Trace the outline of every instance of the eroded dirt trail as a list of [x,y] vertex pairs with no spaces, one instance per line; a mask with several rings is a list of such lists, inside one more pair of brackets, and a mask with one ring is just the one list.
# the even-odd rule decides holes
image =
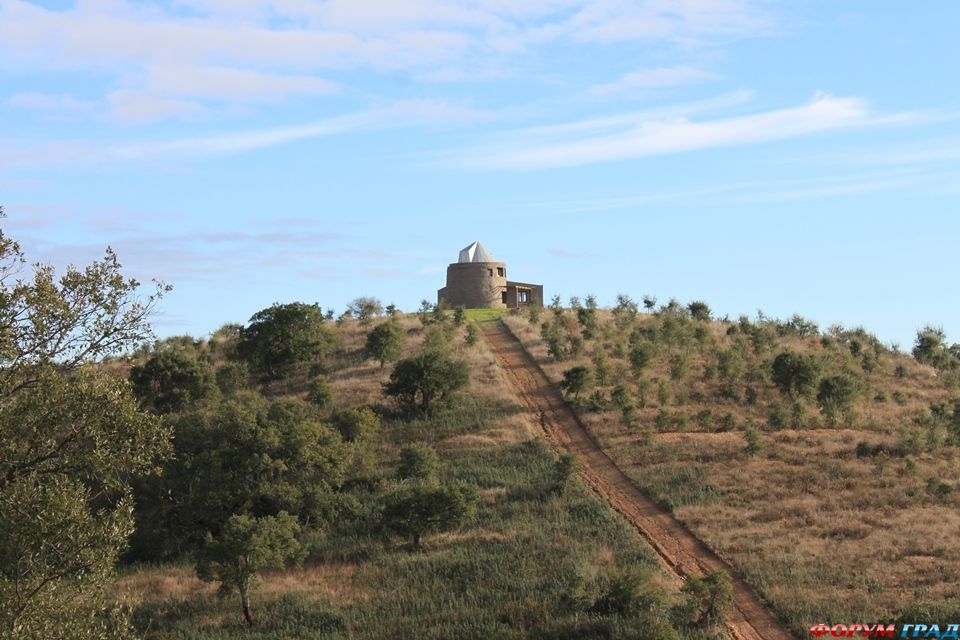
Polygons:
[[636,528],[658,553],[669,568],[681,578],[692,575],[700,576],[718,569],[726,570],[733,579],[735,607],[728,617],[727,625],[733,638],[737,640],[790,640],[791,636],[729,565],[722,560],[680,523],[641,491],[602,450],[539,366],[501,321],[482,323],[483,336],[491,348],[508,381],[532,414],[531,418],[542,425],[548,439],[556,446],[576,454],[584,479]]

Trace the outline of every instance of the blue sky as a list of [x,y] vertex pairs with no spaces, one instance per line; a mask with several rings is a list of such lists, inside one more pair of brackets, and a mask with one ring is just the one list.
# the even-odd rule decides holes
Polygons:
[[612,0],[109,0],[46,1],[0,0],[0,199],[9,214],[2,226],[35,258],[61,266],[87,263],[112,245],[129,273],[175,286],[154,322],[159,334],[204,334],[277,301],[304,300],[340,311],[354,297],[370,294],[409,310],[434,297],[459,249],[478,239],[522,280],[543,282],[548,296],[595,294],[604,305],[619,293],[706,300],[719,315],[801,313],[823,324],[861,325],[908,349],[917,328],[933,322],[960,340],[960,299],[956,294],[960,185],[959,3],[946,0],[915,4],[890,1]]

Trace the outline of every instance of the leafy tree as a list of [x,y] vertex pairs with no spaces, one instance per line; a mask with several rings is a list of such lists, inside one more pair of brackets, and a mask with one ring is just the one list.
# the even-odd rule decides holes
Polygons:
[[916,361],[941,369],[956,367],[959,363],[956,353],[957,349],[956,344],[952,349],[947,346],[946,334],[942,328],[929,325],[918,331],[912,353]]
[[696,628],[707,628],[718,624],[722,622],[733,603],[733,586],[729,575],[720,569],[703,577],[689,576],[681,589],[681,594],[685,597],[684,602],[677,607],[675,613],[681,625]]
[[656,296],[644,295],[642,300],[645,310],[651,311],[656,307],[657,301]]
[[688,304],[687,307],[691,317],[695,320],[700,321],[709,321],[711,318],[711,311],[709,306],[705,302],[697,300],[699,301],[694,301]]
[[250,592],[259,571],[272,568],[281,569],[289,562],[300,563],[306,557],[306,551],[296,538],[301,529],[295,516],[282,512],[274,516],[256,518],[246,515],[232,515],[216,538],[210,537],[198,555],[196,571],[199,578],[207,582],[220,582],[220,593],[227,594],[237,592],[240,597],[243,616],[248,626],[252,626],[254,622],[249,599]]
[[348,309],[355,318],[364,324],[369,323],[372,319],[383,315],[384,311],[382,303],[376,297],[359,297],[348,304]]
[[839,412],[848,413],[851,408],[857,389],[856,381],[845,375],[835,375],[823,378],[820,382],[816,398],[819,408],[833,425]]
[[378,361],[382,369],[386,362],[393,362],[401,357],[406,339],[406,334],[401,326],[396,322],[391,320],[374,327],[367,335],[364,351],[367,357]]
[[305,364],[320,360],[328,353],[334,342],[334,336],[324,325],[324,317],[319,305],[296,302],[287,304],[276,304],[253,315],[248,326],[242,330],[238,347],[238,355],[248,363],[253,371],[269,379],[278,379],[292,374]]
[[200,357],[194,352],[179,348],[159,350],[143,364],[132,368],[130,375],[135,393],[143,405],[152,408],[161,414],[179,411],[192,403],[209,397],[215,393],[216,385],[213,370],[208,361]]
[[166,288],[162,285],[146,300],[138,299],[138,282],[123,277],[115,254],[108,249],[104,258],[80,270],[69,268],[59,279],[51,266],[36,264],[23,279],[26,261],[18,244],[0,232],[0,496],[0,636],[22,638],[128,638],[129,630],[121,617],[112,620],[97,614],[105,607],[103,593],[112,578],[116,557],[125,545],[133,525],[130,477],[151,472],[169,450],[169,432],[157,417],[140,411],[127,381],[86,366],[151,339],[147,317]]
[[247,513],[256,517],[279,514],[282,510],[297,515],[303,523],[313,526],[329,523],[337,514],[341,500],[336,491],[344,481],[352,456],[337,430],[316,421],[313,407],[297,400],[268,401],[253,393],[242,393],[216,407],[200,408],[167,417],[175,432],[175,457],[165,465],[163,476],[142,481],[137,486],[137,531],[133,538],[131,558],[141,560],[169,559],[198,548],[209,531],[216,535],[232,514]]
[[438,455],[432,447],[422,443],[403,447],[400,452],[400,463],[397,470],[397,476],[402,480],[413,479],[417,480],[430,481],[436,480],[441,468],[441,464]]
[[381,429],[382,425],[380,418],[373,410],[367,407],[342,410],[334,413],[332,420],[345,442],[354,442],[369,439]]
[[629,349],[628,358],[632,372],[635,376],[639,377],[650,363],[652,360],[653,355],[651,347],[645,344],[636,344]]
[[638,307],[635,301],[625,294],[617,294],[616,303],[612,311],[615,325],[622,330],[630,326],[634,321],[638,312]]
[[410,537],[415,548],[419,548],[423,536],[429,533],[449,530],[459,527],[475,513],[478,497],[478,493],[475,487],[463,484],[454,484],[435,486],[421,485],[404,486],[388,494],[383,500],[383,523],[386,529],[398,535]]
[[594,376],[592,371],[588,366],[574,366],[563,373],[563,379],[560,383],[560,387],[569,394],[573,394],[574,400],[577,400],[581,392],[589,388],[593,383]]
[[216,378],[217,384],[222,394],[231,396],[248,387],[250,383],[250,374],[249,369],[245,363],[241,362],[227,362],[218,369],[216,373]]
[[322,409],[328,406],[333,401],[333,390],[328,380],[325,376],[319,375],[311,379],[307,397],[310,403]]
[[804,356],[788,350],[778,355],[773,361],[771,369],[773,381],[780,391],[795,400],[799,397],[809,395],[816,387],[820,371],[819,363],[811,356]]
[[469,368],[465,361],[453,358],[444,351],[430,350],[400,361],[396,365],[384,390],[387,395],[395,397],[408,408],[418,407],[423,410],[428,410],[435,401],[442,401],[455,391],[466,385],[469,380]]

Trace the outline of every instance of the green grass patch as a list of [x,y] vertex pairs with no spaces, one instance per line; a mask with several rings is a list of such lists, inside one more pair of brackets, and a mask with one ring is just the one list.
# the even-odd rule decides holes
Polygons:
[[496,320],[509,311],[507,308],[478,308],[476,309],[465,309],[465,316],[468,321],[485,321]]

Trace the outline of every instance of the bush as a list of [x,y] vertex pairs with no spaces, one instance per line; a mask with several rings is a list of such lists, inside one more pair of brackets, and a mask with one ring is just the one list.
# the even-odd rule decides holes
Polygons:
[[820,370],[819,365],[812,356],[803,356],[793,352],[786,351],[781,353],[774,359],[771,368],[773,382],[783,394],[787,395],[792,399],[808,395],[813,391],[816,386]]
[[592,370],[588,367],[582,365],[571,368],[564,372],[562,380],[559,385],[568,395],[572,394],[575,401],[578,399],[580,393],[586,390],[593,384],[594,378]]
[[401,357],[406,339],[406,335],[404,331],[395,320],[392,319],[372,329],[367,335],[364,350],[366,356],[379,362],[382,369],[386,362],[393,362]]
[[349,442],[366,441],[379,431],[382,425],[381,421],[377,414],[369,408],[353,408],[336,412],[332,417],[332,422],[340,433],[343,440]]
[[689,576],[681,589],[681,593],[684,597],[683,602],[677,605],[674,610],[674,615],[677,625],[682,627],[703,629],[720,624],[733,603],[733,586],[729,575],[721,569],[703,577]]
[[411,479],[429,481],[436,480],[441,468],[440,460],[435,450],[429,446],[421,443],[403,447],[400,452],[400,460],[397,470],[397,477],[402,480],[407,480]]
[[249,369],[243,362],[228,362],[219,368],[216,373],[216,382],[221,392],[226,396],[231,396],[248,387],[250,383],[250,374]]
[[571,453],[562,453],[554,464],[552,474],[551,493],[563,494],[571,478],[576,475],[579,468],[575,455]]
[[333,389],[326,377],[321,375],[317,375],[311,380],[308,392],[308,398],[309,402],[321,409],[329,406],[333,399]]
[[402,487],[385,496],[383,500],[382,522],[386,529],[398,535],[410,537],[413,546],[418,549],[421,545],[422,536],[429,533],[450,530],[460,526],[474,514],[479,497],[476,487],[462,484],[451,484],[440,486],[418,485]]

